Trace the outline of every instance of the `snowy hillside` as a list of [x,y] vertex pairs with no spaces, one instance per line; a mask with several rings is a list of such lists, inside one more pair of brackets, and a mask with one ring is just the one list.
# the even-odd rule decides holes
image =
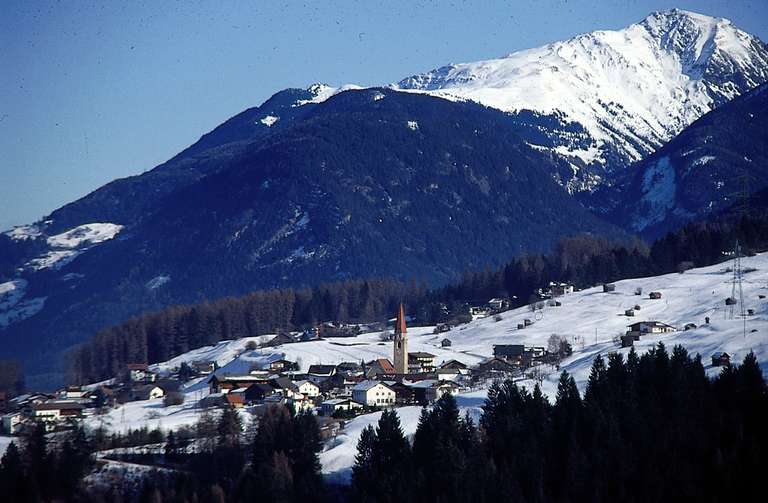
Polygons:
[[[592,288],[559,298],[563,306],[545,308],[538,317],[525,307],[503,313],[501,321],[485,318],[437,335],[428,327],[409,328],[409,351],[429,351],[437,356],[437,363],[453,358],[472,365],[493,354],[493,344],[524,344],[528,346],[545,346],[550,335],[557,334],[567,338],[573,344],[574,354],[563,362],[561,368],[572,374],[583,393],[594,356],[612,351],[627,353],[628,349],[618,349],[613,339],[624,332],[628,323],[655,320],[670,324],[681,329],[673,333],[645,336],[634,345],[642,353],[662,341],[670,349],[679,343],[693,353],[701,354],[708,373],[714,375],[720,370],[710,366],[710,355],[718,350],[728,352],[737,363],[751,350],[755,352],[764,371],[768,374],[768,301],[758,296],[768,294],[768,252],[742,260],[745,271],[743,289],[746,309],[753,309],[755,314],[746,318],[746,338],[743,333],[744,321],[726,319],[724,299],[731,294],[729,262],[686,272],[617,282],[615,292],[603,293],[601,286]],[[248,341],[263,342],[272,336],[227,341],[192,351],[153,367],[162,374],[185,362],[215,360],[221,367],[216,374],[242,374],[281,357],[299,361],[302,370],[315,363],[332,364],[391,356],[391,343],[381,342],[379,332],[352,337],[284,345],[280,347],[248,350]],[[106,416],[88,418],[89,426],[103,425],[118,431],[144,426],[171,429],[196,422],[201,411],[195,402],[208,394],[207,377],[188,382],[185,387],[186,401],[183,405],[163,407],[162,399],[132,402],[113,410]],[[348,481],[358,436],[364,427],[377,421],[378,413],[355,418],[321,455],[324,471],[333,480]],[[462,410],[478,418],[486,392],[481,390],[459,395],[457,399]],[[406,435],[415,433],[419,413],[418,406],[398,409]],[[547,366],[542,383],[542,390],[554,400],[559,371]],[[535,319],[533,326],[520,330],[516,326],[526,318]],[[635,317],[625,317],[624,310],[640,305]],[[445,336],[452,340],[452,348],[441,348],[439,343]],[[661,291],[662,299],[648,299],[649,291]],[[688,323],[695,323],[699,328],[686,331],[681,330]],[[637,288],[643,288],[643,295],[634,295]],[[710,325],[704,323],[705,317],[710,317]]]
[[[578,158],[594,165],[606,165],[614,148],[619,157],[619,164],[638,160],[653,151],[703,114],[768,79],[768,51],[759,39],[736,28],[730,21],[676,9],[652,14],[640,22],[618,31],[597,31],[537,48],[514,53],[499,59],[445,66],[429,72],[407,78],[396,84],[397,88],[428,92],[451,99],[469,99],[507,111],[527,109],[547,114],[555,114],[584,126],[592,137],[592,146],[574,145],[569,137],[563,137],[558,153],[572,160]],[[599,170],[590,175],[576,173],[578,165],[574,164],[574,179],[567,184],[570,190],[588,189],[599,183]]]

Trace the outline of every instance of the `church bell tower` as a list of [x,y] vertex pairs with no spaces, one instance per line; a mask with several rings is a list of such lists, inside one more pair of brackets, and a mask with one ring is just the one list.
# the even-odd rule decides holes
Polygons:
[[394,354],[393,363],[396,374],[408,374],[408,368],[407,332],[403,303],[401,302],[398,312],[394,330]]

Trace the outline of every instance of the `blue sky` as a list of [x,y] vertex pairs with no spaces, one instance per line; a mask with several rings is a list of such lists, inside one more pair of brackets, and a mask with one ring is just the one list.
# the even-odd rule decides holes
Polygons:
[[495,57],[597,29],[617,29],[640,20],[652,11],[677,7],[731,19],[737,26],[768,41],[768,2],[762,0],[643,1],[639,0],[432,1],[234,2],[26,2],[4,1],[0,17],[0,229],[32,221],[114,179],[140,173],[164,161],[227,118],[287,87],[305,87],[312,83],[376,85],[388,83],[444,64]]

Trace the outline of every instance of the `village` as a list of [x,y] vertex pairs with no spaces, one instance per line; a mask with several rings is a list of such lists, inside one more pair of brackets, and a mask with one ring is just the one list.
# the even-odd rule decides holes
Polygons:
[[[557,373],[561,361],[571,356],[578,337],[569,340],[554,334],[549,337],[546,345],[492,344],[492,355],[470,365],[457,358],[438,360],[436,355],[426,351],[408,351],[408,319],[402,304],[382,337],[391,347],[391,357],[367,360],[315,363],[302,370],[298,361],[288,360],[279,350],[286,346],[337,337],[354,337],[377,326],[346,326],[330,324],[297,333],[280,333],[259,344],[250,341],[244,350],[270,349],[276,357],[243,373],[224,372],[215,361],[203,360],[186,361],[166,371],[160,371],[145,363],[129,363],[111,381],[87,386],[68,386],[55,393],[30,392],[9,398],[0,395],[3,435],[21,435],[38,422],[45,423],[47,431],[54,432],[73,428],[87,419],[97,417],[130,403],[161,399],[164,407],[178,406],[191,398],[181,390],[195,379],[207,388],[193,406],[202,410],[231,408],[257,415],[270,405],[285,405],[295,412],[311,411],[318,416],[324,437],[332,437],[343,429],[346,421],[359,415],[387,408],[430,405],[446,393],[454,395],[486,388],[492,383],[508,378],[541,380],[545,374]],[[563,298],[574,293],[574,286],[564,283],[552,283],[538,291],[538,300],[527,307],[531,314],[516,325],[515,331],[528,330],[541,318],[543,309],[561,309]],[[614,337],[611,343],[616,349],[631,347],[643,336],[676,332],[678,328],[662,321],[646,320],[627,324],[625,333]],[[494,298],[483,304],[468,307],[472,320],[499,319],[510,307],[510,300]],[[616,314],[627,319],[637,318],[642,311],[640,299],[652,302],[662,301],[662,292],[653,291],[644,297],[640,287],[631,292],[638,300],[632,307]],[[446,335],[455,327],[443,324],[434,327],[431,333],[440,334],[439,347],[450,350],[453,341]],[[711,357],[713,366],[729,365],[731,356],[725,352],[715,352]],[[605,296],[615,293],[615,284],[605,284],[600,290]],[[690,321],[679,329],[685,331],[698,327]]]

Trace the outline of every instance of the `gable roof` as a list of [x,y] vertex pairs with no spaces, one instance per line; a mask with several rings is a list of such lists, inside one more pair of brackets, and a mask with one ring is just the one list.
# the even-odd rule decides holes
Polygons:
[[441,370],[442,369],[450,368],[465,369],[469,367],[465,364],[457,360],[453,359],[452,359],[440,365]]
[[353,387],[353,391],[362,391],[366,392],[378,385],[384,386],[391,390],[393,389],[384,382],[380,381],[366,380],[368,381],[363,381],[359,383]]
[[437,356],[427,352],[409,352],[408,355],[409,357],[418,358],[435,358],[435,356]]
[[336,368],[334,365],[329,365],[317,364],[315,365],[310,365],[308,372],[309,374],[326,375],[332,375]]
[[378,366],[384,373],[388,374],[392,374],[396,373],[393,365],[389,359],[385,358],[380,358],[371,362],[371,366]]

